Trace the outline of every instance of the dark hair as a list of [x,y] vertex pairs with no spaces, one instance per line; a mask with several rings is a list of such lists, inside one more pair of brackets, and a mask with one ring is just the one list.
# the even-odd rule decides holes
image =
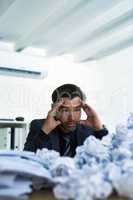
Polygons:
[[73,98],[78,96],[79,98],[80,96],[81,100],[85,100],[86,98],[86,96],[85,95],[79,87],[73,84],[66,84],[62,85],[55,89],[52,94],[52,99],[53,103],[54,103],[60,100],[60,98],[65,97],[69,97],[67,98],[73,99]]

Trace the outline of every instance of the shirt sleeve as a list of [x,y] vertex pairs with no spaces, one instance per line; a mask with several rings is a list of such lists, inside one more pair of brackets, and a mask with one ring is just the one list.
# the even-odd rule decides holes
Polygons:
[[103,128],[101,130],[95,131],[94,130],[94,135],[97,139],[101,139],[108,134],[108,132],[107,128],[103,125]]
[[41,128],[40,121],[38,120],[33,120],[30,125],[30,130],[26,140],[26,142],[24,146],[24,150],[27,151],[31,151],[36,152],[37,149],[45,148],[49,148],[50,144],[50,139],[49,135],[45,134],[42,130]]

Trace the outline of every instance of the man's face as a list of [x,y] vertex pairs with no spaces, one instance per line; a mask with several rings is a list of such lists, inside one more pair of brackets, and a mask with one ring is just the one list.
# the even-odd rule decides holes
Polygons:
[[64,132],[67,132],[74,131],[76,127],[77,122],[81,121],[80,120],[81,114],[81,101],[80,97],[76,97],[72,99],[67,98],[69,97],[64,97],[63,100],[63,104],[60,108],[59,111],[59,115],[58,119],[61,121],[61,125],[60,125]]

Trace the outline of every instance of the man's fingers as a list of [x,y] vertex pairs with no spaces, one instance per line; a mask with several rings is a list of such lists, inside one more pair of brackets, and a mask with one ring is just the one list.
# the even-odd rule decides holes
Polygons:
[[86,110],[91,110],[92,108],[87,104],[86,104],[83,100],[81,104],[83,109]]
[[61,124],[61,121],[57,120],[59,121],[56,121],[57,126]]
[[54,104],[52,108],[48,113],[48,115],[53,117],[54,118],[58,118],[59,116],[59,112],[58,111],[59,109],[62,105],[64,101],[63,100],[62,98],[60,101]]
[[89,118],[94,116],[94,110],[88,105],[86,103],[82,101],[81,105],[87,116],[87,118]]
[[61,100],[53,105],[52,110],[54,111],[58,111],[58,109],[62,106],[64,102],[63,98],[61,98]]
[[59,112],[58,112],[55,110],[51,110],[48,112],[48,116],[52,116],[51,117],[56,119],[57,118],[59,117]]

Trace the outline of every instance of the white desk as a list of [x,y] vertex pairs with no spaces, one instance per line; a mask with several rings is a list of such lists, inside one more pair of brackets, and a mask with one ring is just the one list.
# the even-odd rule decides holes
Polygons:
[[0,128],[11,128],[11,135],[10,148],[13,149],[14,149],[15,141],[15,128],[27,128],[27,123],[23,121],[17,121],[13,120],[15,121],[10,121],[0,120]]

